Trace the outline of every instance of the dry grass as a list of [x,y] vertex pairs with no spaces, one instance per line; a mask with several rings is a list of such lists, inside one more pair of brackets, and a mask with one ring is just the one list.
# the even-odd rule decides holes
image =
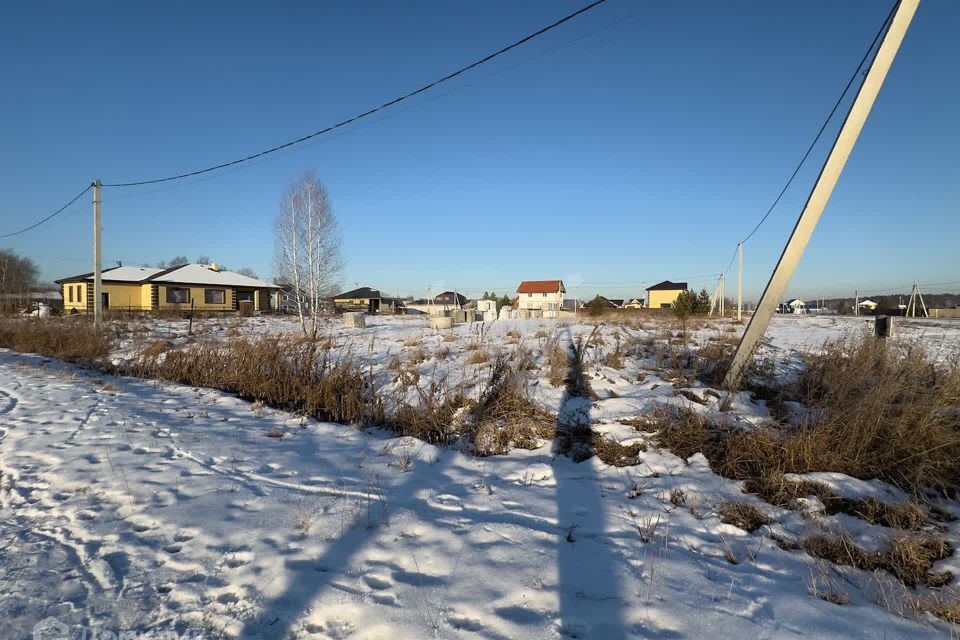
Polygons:
[[312,344],[299,343],[279,337],[270,336],[254,339],[233,339],[220,342],[203,341],[178,350],[169,351],[160,359],[150,347],[129,365],[126,373],[201,387],[214,388],[274,407],[321,419],[359,425],[382,424],[386,417],[383,402],[373,390],[371,382],[348,357],[338,358]]
[[472,353],[468,359],[466,360],[466,364],[478,365],[487,363],[490,359],[488,352],[484,349],[480,348],[476,348]]
[[[879,478],[918,494],[926,488],[955,493],[960,487],[960,370],[956,365],[938,367],[916,348],[899,353],[870,338],[859,343],[842,343],[826,349],[825,355],[810,359],[810,368],[803,374],[796,391],[807,409],[804,421],[799,427],[766,426],[745,430],[709,426],[704,418],[693,412],[662,411],[658,414],[659,442],[685,458],[700,450],[710,461],[715,471],[722,475],[766,485],[765,498],[776,493],[770,489],[786,473],[833,471],[865,479]],[[861,505],[862,509],[870,513],[872,505]],[[890,517],[912,518],[905,513]]]
[[399,404],[390,425],[397,431],[432,443],[447,444],[458,440],[468,442],[474,454],[480,456],[505,454],[513,448],[536,448],[545,439],[553,439],[555,431],[555,417],[532,399],[527,371],[505,356],[498,356],[492,363],[490,377],[484,386],[477,401],[467,400],[460,389],[450,390],[443,383],[435,381],[425,389],[418,389],[419,401],[416,406]]
[[95,329],[91,320],[85,317],[56,319],[12,319],[0,321],[0,347],[23,353],[33,353],[70,362],[93,361],[103,358],[109,353],[111,346],[111,339],[106,329],[99,331]]
[[757,507],[745,502],[737,502],[729,501],[722,504],[719,509],[720,517],[722,523],[733,525],[750,532],[754,531],[765,525],[770,524],[771,520],[769,516],[762,510]]
[[936,365],[919,345],[909,345],[900,351],[878,339],[869,338],[861,341],[841,341],[828,345],[823,355],[811,357],[800,381],[800,400],[808,410],[808,418],[798,434],[789,441],[789,457],[795,467],[817,467],[864,478],[881,478],[908,489],[924,487],[954,492],[960,487],[960,367],[956,364]]
[[574,424],[560,426],[556,431],[557,445],[557,453],[570,457],[573,461],[578,463],[587,460],[595,455],[606,464],[618,467],[633,466],[639,463],[640,452],[646,451],[646,444],[642,442],[635,442],[628,444],[623,444],[594,431],[588,424]]
[[491,455],[507,453],[513,447],[531,449],[539,446],[542,440],[554,438],[556,418],[533,400],[529,390],[529,381],[526,371],[512,367],[507,356],[501,354],[493,364],[490,378],[470,415],[474,453],[478,455]]
[[839,534],[810,536],[804,540],[803,547],[811,556],[829,561],[839,565],[847,565],[866,571],[885,570],[910,587],[920,584],[930,587],[943,587],[953,578],[949,572],[932,573],[931,568],[935,562],[949,556],[953,552],[942,539],[931,536],[897,536],[887,549],[875,552],[867,552],[855,542],[848,533]]
[[546,345],[544,349],[543,361],[547,371],[547,378],[549,383],[555,387],[559,387],[565,384],[567,378],[569,363],[569,354],[566,348],[560,345],[557,339],[553,337]]

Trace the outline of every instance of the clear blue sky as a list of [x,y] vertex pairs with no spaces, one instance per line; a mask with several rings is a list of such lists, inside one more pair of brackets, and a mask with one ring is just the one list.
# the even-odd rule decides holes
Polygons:
[[[341,223],[347,288],[357,283],[404,295],[455,287],[470,294],[512,291],[521,279],[563,278],[574,295],[638,296],[651,281],[688,279],[693,287],[708,286],[772,201],[806,148],[889,9],[888,1],[613,1],[480,69],[365,122],[249,165],[172,185],[103,190],[104,258],[136,265],[204,253],[234,269],[246,265],[269,277],[272,254],[272,226],[281,193],[302,171],[313,167],[327,185]],[[426,83],[545,25],[586,2],[488,2],[162,2],[5,2],[0,9],[0,165],[4,196],[0,211],[0,234],[19,228],[52,212],[95,178],[113,182],[168,175],[232,159],[316,130]],[[803,297],[847,295],[910,283],[960,281],[960,124],[957,116],[960,1],[924,0],[788,294]],[[0,243],[39,262],[46,280],[91,270],[91,208],[89,197],[37,230]],[[746,292],[758,298],[828,149],[823,143],[779,208],[746,246]]]

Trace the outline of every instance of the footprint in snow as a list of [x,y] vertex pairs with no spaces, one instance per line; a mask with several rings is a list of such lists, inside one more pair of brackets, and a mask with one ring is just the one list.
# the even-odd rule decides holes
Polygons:
[[462,501],[459,497],[449,494],[441,494],[433,497],[434,506],[441,509],[451,511],[463,511]]
[[451,613],[448,617],[448,621],[454,628],[466,631],[479,632],[483,631],[485,628],[481,621],[478,618],[464,614]]
[[380,591],[388,589],[392,586],[392,582],[388,577],[376,574],[367,574],[363,576],[364,582],[372,589]]
[[371,597],[375,603],[388,606],[397,606],[397,596],[391,592],[380,591],[372,594]]

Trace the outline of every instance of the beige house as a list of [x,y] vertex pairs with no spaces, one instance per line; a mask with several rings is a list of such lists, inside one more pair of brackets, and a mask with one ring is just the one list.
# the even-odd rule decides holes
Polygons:
[[561,280],[547,280],[545,281],[522,281],[517,290],[519,309],[533,309],[557,311],[561,309],[566,291]]
[[647,295],[647,307],[652,309],[661,308],[670,308],[680,293],[688,289],[688,285],[684,282],[674,282],[667,280],[651,286],[646,289]]

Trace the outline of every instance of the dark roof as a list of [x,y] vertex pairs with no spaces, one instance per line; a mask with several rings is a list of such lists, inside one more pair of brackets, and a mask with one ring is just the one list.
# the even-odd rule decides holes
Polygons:
[[360,288],[342,293],[334,296],[334,299],[377,299],[381,297],[380,291],[367,287],[360,287]]
[[467,302],[467,298],[462,294],[456,293],[452,291],[447,291],[436,295],[433,302],[440,304],[457,304],[461,306]]
[[687,290],[688,286],[687,282],[674,282],[667,280],[646,288],[646,291],[661,290]]
[[[62,284],[68,282],[81,282],[94,277],[94,272],[83,274],[53,281],[57,284]],[[101,269],[101,278],[104,279],[103,274],[120,267],[116,266],[117,267],[110,267],[105,269]]]

